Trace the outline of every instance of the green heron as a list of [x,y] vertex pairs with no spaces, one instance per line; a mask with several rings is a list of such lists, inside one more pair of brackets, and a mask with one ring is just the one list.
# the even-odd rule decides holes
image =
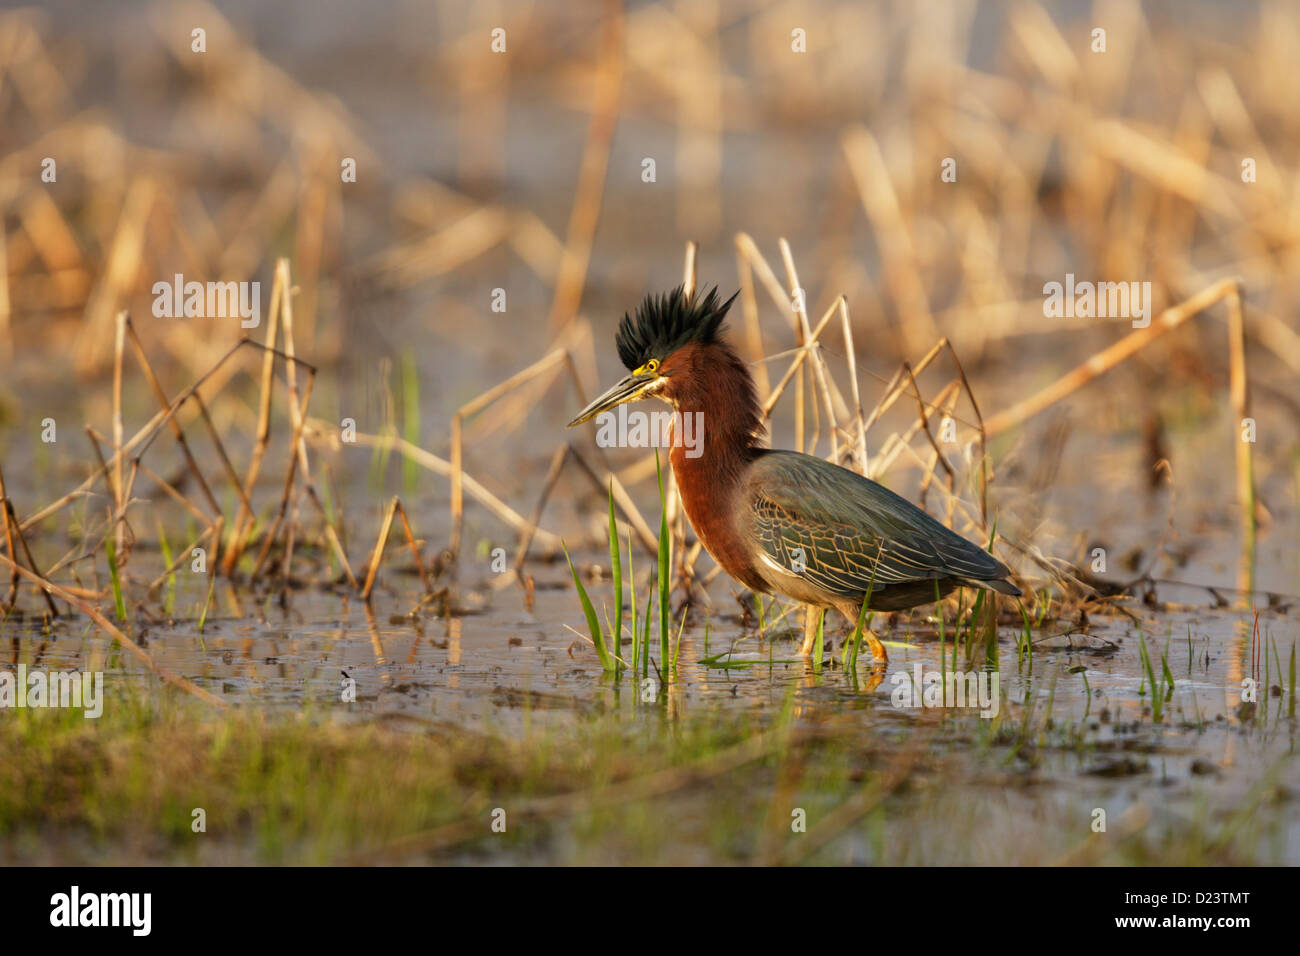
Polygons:
[[[752,377],[744,362],[721,336],[723,318],[735,297],[719,303],[716,287],[705,296],[689,295],[680,287],[662,296],[648,296],[633,316],[624,315],[617,332],[617,352],[630,374],[590,403],[568,426],[576,426],[623,403],[646,397],[662,398],[681,414],[698,413],[700,447],[688,451],[683,441],[673,440],[669,457],[686,513],[703,546],[731,576],[756,593],[778,593],[808,605],[802,654],[810,655],[820,619],[828,607],[840,610],[854,625],[869,589],[871,610],[896,610],[931,603],[960,586],[974,586],[1017,597],[1022,592],[1006,580],[1010,570],[984,550],[945,527],[899,495],[857,473],[814,456],[760,447],[765,426]],[[877,666],[887,663],[886,650],[869,630],[865,635]]]

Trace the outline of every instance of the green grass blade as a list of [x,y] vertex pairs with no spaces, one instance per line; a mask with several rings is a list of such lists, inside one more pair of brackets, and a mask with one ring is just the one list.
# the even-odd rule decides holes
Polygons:
[[109,568],[117,618],[121,621],[127,621],[127,616],[116,557],[116,548],[113,524],[110,520],[105,540],[107,557]]
[[603,668],[607,671],[615,670],[615,663],[611,656],[597,615],[586,590],[563,542],[562,546],[571,571],[572,576],[587,622],[589,631]]
[[814,644],[813,663],[813,670],[815,674],[820,674],[823,666],[824,646],[824,628],[825,608],[818,608],[813,612],[818,614],[818,618],[817,631]]
[[614,652],[616,669],[618,656],[621,649],[621,642],[623,611],[623,588],[621,550],[616,524],[611,480],[609,487],[608,506],[608,519],[609,523],[608,538],[614,594],[614,618],[611,636]]
[[640,649],[640,636],[638,628],[638,616],[636,600],[636,589],[633,556],[633,548],[632,533],[629,528],[628,541],[628,568],[630,611],[630,627],[633,644],[631,660],[631,666],[634,680],[637,672]]
[[656,449],[656,466],[659,494],[661,505],[661,517],[658,548],[658,593],[660,636],[660,659],[662,664],[666,667],[669,656],[670,614],[669,610],[671,589],[670,570],[670,550],[671,539],[666,516],[666,503],[660,459]]
[[[174,560],[162,521],[159,518],[158,523],[159,544],[165,567],[170,568]],[[167,585],[167,596],[164,602],[164,610],[169,615],[173,613],[177,588],[175,571],[169,577]]]

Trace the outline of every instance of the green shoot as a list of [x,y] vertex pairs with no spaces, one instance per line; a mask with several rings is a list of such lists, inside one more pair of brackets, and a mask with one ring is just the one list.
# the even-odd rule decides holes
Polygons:
[[562,546],[571,571],[572,576],[587,622],[590,635],[599,657],[603,668],[607,671],[613,671],[616,666],[616,662],[611,656],[597,615],[585,588],[568,552],[562,541]]

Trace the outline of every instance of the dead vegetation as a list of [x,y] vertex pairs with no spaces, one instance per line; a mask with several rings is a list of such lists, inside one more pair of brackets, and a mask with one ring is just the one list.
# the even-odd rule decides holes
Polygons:
[[[1300,179],[1276,146],[1277,133],[1300,123],[1300,102],[1275,95],[1300,36],[1300,19],[1284,5],[1264,5],[1254,61],[1190,57],[1185,36],[1153,32],[1136,4],[1098,3],[1112,46],[1093,58],[1082,27],[1065,30],[1037,3],[1011,7],[993,70],[968,66],[970,17],[957,16],[937,35],[897,11],[818,3],[825,23],[858,26],[862,44],[899,43],[913,82],[895,102],[887,78],[834,58],[833,30],[815,32],[807,57],[827,64],[828,77],[815,81],[786,50],[793,5],[775,4],[748,20],[714,4],[602,8],[598,45],[568,78],[590,120],[562,235],[524,204],[480,199],[426,175],[361,187],[375,207],[395,208],[414,230],[354,264],[344,258],[340,154],[381,170],[355,117],[337,101],[308,89],[248,43],[207,4],[157,5],[149,19],[163,72],[177,74],[235,130],[247,155],[282,139],[289,144],[217,205],[203,198],[186,151],[140,146],[103,114],[81,112],[41,15],[19,10],[0,17],[0,116],[27,138],[6,137],[0,170],[0,352],[19,372],[27,351],[70,356],[77,389],[109,393],[109,425],[86,423],[85,481],[43,505],[0,480],[0,565],[10,573],[5,615],[83,613],[162,677],[208,700],[212,695],[157,666],[100,607],[110,599],[142,609],[203,550],[209,612],[218,585],[286,598],[297,587],[320,586],[371,601],[397,519],[425,606],[463,556],[466,507],[480,507],[514,535],[511,571],[492,582],[532,597],[529,561],[558,551],[561,528],[547,523],[555,494],[612,493],[627,534],[654,555],[657,538],[637,502],[653,501],[654,458],[626,459],[560,431],[533,498],[505,501],[474,455],[480,438],[519,433],[542,397],[558,388],[585,405],[611,323],[593,328],[583,308],[605,195],[618,117],[662,111],[630,90],[645,79],[679,111],[678,160],[691,162],[675,207],[678,226],[703,242],[687,244],[683,281],[694,286],[701,250],[729,249],[720,211],[723,137],[809,108],[850,79],[881,124],[868,130],[832,99],[825,112],[842,115],[825,221],[796,224],[815,239],[797,255],[784,238],[766,251],[757,231],[731,236],[740,294],[732,332],[754,366],[765,413],[793,433],[793,446],[906,488],[961,533],[986,541],[995,526],[999,462],[989,446],[1137,357],[1167,372],[1171,336],[1223,374],[1212,385],[1235,423],[1252,416],[1251,362],[1267,362],[1271,378],[1300,374],[1300,338],[1289,323],[1300,289],[1286,280],[1300,233]],[[349,436],[310,408],[313,389],[339,358],[349,289],[407,289],[462,272],[504,249],[550,289],[549,346],[537,360],[457,406],[430,451],[394,427]],[[329,505],[327,460],[353,446],[405,458],[437,478],[425,495],[448,503],[447,539],[421,538],[401,499],[391,498],[378,528]],[[247,281],[266,269],[273,275],[270,303],[255,341],[237,326],[156,322],[137,309],[154,278],[175,274]],[[1102,279],[1152,277],[1163,306],[1146,328],[1045,318],[1037,288],[1070,269]],[[1077,360],[1003,409],[988,409],[971,382],[996,355],[1048,337]],[[1225,460],[1232,442],[1239,541],[1236,599],[1252,601],[1258,519],[1256,461],[1235,428],[1221,437]],[[1058,602],[1090,597],[1071,564],[999,528],[1000,548],[1030,586],[1053,579]],[[457,88],[471,156],[494,156],[487,136],[510,94],[508,72]],[[686,595],[702,600],[716,581],[670,492],[677,574]],[[748,96],[736,92],[720,43],[740,36],[762,59]],[[110,505],[60,554],[55,521],[90,499]],[[198,533],[169,561],[154,561],[153,527],[192,519]],[[1187,85],[1163,78],[1136,38],[1157,42],[1170,59],[1203,63]],[[1167,122],[1136,115],[1124,92],[1150,82]],[[211,56],[201,60],[186,53],[191,21],[206,23]],[[858,367],[868,350],[900,358],[891,376]],[[34,176],[45,156],[61,157],[58,193]],[[127,406],[146,399],[158,405],[151,417],[128,426]],[[956,155],[962,189],[940,180],[940,160]],[[552,65],[522,52],[520,68],[546,74]],[[368,554],[348,547],[349,533],[376,542]],[[1252,158],[1257,179],[1239,182],[1242,156]],[[815,292],[801,281],[796,259],[818,278]],[[456,62],[483,59],[457,46]],[[680,42],[679,58],[655,53]]]

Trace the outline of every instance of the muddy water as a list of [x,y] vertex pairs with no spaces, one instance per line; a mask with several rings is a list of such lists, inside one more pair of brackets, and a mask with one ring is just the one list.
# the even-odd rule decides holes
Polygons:
[[[507,590],[488,603],[474,589],[463,589],[460,615],[406,617],[416,594],[407,579],[394,578],[397,594],[380,589],[372,610],[332,594],[296,591],[285,609],[272,600],[259,610],[221,589],[203,632],[183,614],[201,595],[179,593],[175,624],[144,627],[141,639],[154,659],[238,706],[313,713],[345,720],[408,718],[416,731],[423,721],[454,722],[476,730],[512,735],[543,726],[559,730],[590,719],[628,721],[667,731],[675,718],[704,717],[720,709],[772,720],[792,699],[797,723],[832,723],[837,733],[904,740],[921,731],[928,714],[907,706],[899,688],[911,686],[918,664],[925,674],[941,668],[938,629],[920,616],[883,629],[892,661],[877,687],[862,663],[856,681],[830,662],[819,675],[793,658],[798,634],[778,622],[762,637],[732,609],[720,606],[684,632],[676,677],[667,688],[625,677],[617,685],[601,671],[594,651],[568,628],[581,626],[574,595],[556,568],[541,567],[534,609],[526,611],[518,591]],[[1155,825],[1175,827],[1200,812],[1227,813],[1266,778],[1286,793],[1300,787],[1285,678],[1271,661],[1267,690],[1251,721],[1239,708],[1241,679],[1249,676],[1249,632],[1243,613],[1205,608],[1155,614],[1137,607],[1157,669],[1164,648],[1175,685],[1159,725],[1154,724],[1135,628],[1127,618],[1095,620],[1084,630],[1061,621],[1036,632],[1032,663],[1018,659],[1013,628],[1000,631],[999,724],[1012,733],[1030,705],[1076,743],[1053,745],[1051,732],[1035,742],[1032,796],[1020,786],[1005,789],[996,781],[1029,773],[1008,741],[985,753],[975,710],[951,710],[951,732],[933,745],[942,757],[962,767],[967,799],[951,812],[974,813],[990,833],[1013,830],[1012,806],[1026,802],[1041,819],[1075,819],[1089,807],[1104,804],[1113,817],[1134,804],[1156,808]],[[6,663],[105,671],[106,697],[140,693],[149,680],[106,641],[77,622],[64,621],[48,635],[29,634],[5,647]],[[1300,824],[1284,803],[1268,841],[1259,862],[1300,862]],[[1260,618],[1261,632],[1286,663],[1295,631],[1286,615],[1266,611]],[[833,859],[849,862],[872,856],[851,834]],[[839,660],[843,633],[838,621],[829,631],[830,657]],[[356,681],[356,703],[341,701],[342,677]],[[907,852],[925,854],[925,828]],[[732,666],[702,663],[723,655]],[[1019,843],[1009,831],[1001,850]]]

